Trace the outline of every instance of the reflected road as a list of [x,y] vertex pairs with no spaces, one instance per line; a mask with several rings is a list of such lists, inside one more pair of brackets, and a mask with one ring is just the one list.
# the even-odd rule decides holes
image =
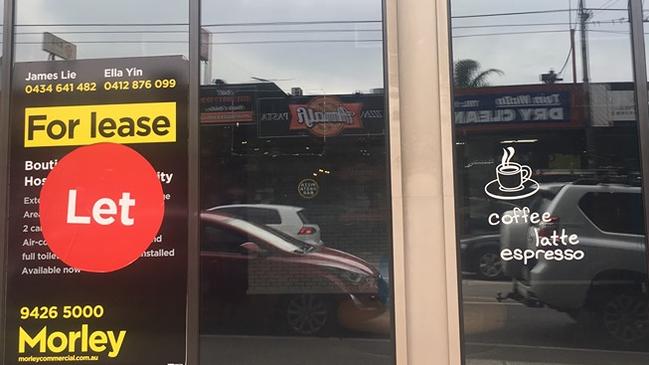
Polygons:
[[531,364],[562,365],[567,364],[602,365],[619,364],[632,365],[649,364],[649,348],[645,345],[639,349],[612,344],[610,340],[580,326],[567,315],[548,308],[529,308],[511,301],[499,304],[495,299],[497,292],[507,293],[511,286],[510,282],[493,282],[473,280],[464,280],[463,285],[466,355],[468,365]]

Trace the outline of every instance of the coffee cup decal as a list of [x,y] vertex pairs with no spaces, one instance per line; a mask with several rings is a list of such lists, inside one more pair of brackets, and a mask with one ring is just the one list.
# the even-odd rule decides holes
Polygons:
[[503,152],[500,164],[496,166],[496,178],[490,182],[485,186],[485,193],[494,198],[502,200],[516,200],[531,196],[539,190],[539,186],[537,182],[532,179],[532,169],[528,166],[512,161],[516,150],[512,147],[507,147]]
[[502,163],[496,167],[497,180],[499,184],[499,190],[507,192],[524,190],[524,183],[531,178],[532,171],[530,167],[513,162],[510,161],[516,151],[511,147],[503,150]]

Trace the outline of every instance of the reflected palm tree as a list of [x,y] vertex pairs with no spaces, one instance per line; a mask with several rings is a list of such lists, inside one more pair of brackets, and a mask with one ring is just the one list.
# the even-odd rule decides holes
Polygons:
[[488,77],[495,74],[500,75],[504,75],[503,71],[498,69],[492,68],[485,70],[481,70],[480,62],[470,59],[463,59],[455,62],[453,78],[455,87],[460,88],[472,88],[489,86]]

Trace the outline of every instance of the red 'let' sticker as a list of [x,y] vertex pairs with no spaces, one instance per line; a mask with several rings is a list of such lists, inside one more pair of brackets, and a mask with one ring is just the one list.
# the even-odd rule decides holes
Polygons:
[[49,174],[40,194],[40,220],[42,231],[50,249],[62,261],[71,267],[90,272],[110,272],[123,268],[138,259],[149,246],[160,228],[164,214],[163,190],[155,170],[143,156],[129,147],[112,143],[100,143],[78,148],[66,155]]

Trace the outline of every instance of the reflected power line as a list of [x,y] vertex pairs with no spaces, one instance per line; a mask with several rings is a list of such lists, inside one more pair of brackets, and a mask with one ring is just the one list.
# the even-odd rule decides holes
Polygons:
[[[257,41],[218,42],[210,42],[209,45],[234,45],[257,44],[279,44],[302,43],[357,43],[380,42],[384,41],[381,39],[328,39],[324,40],[279,40],[275,41],[271,40]],[[118,40],[116,41],[83,41],[73,42],[76,44],[188,44],[190,41],[150,41],[132,40],[134,41],[124,40],[122,41]],[[42,45],[42,42],[23,42],[19,41],[14,44],[29,45]]]
[[[514,12],[492,13],[475,14],[465,15],[454,15],[450,17],[454,19],[475,18],[492,17],[509,16],[524,15],[541,14],[558,13],[578,11],[580,9],[554,9],[550,10],[542,10],[528,11]],[[592,8],[590,9],[585,9],[583,10],[596,11],[628,11],[628,9],[606,9]]]

